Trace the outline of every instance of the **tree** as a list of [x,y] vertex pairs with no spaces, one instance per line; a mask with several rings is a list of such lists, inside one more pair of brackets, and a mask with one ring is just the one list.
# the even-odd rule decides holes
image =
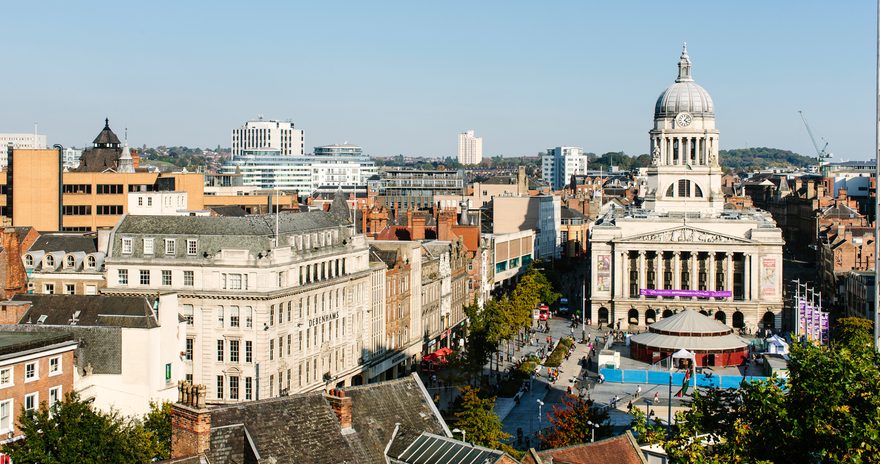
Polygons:
[[752,462],[835,462],[880,463],[880,396],[875,392],[880,380],[880,356],[871,348],[871,323],[844,318],[840,320],[830,348],[806,343],[792,343],[788,378],[784,380],[774,379],[764,382],[745,383],[737,390],[711,390],[703,394],[696,394],[690,411],[678,414],[670,438],[648,437],[662,444],[672,459],[677,462],[712,462],[729,463]]
[[602,425],[608,418],[607,412],[591,407],[591,403],[578,398],[563,401],[564,407],[554,406],[552,415],[548,415],[548,419],[551,425],[549,431],[540,435],[541,443],[544,448],[556,448],[590,442],[593,435],[593,425],[600,425],[595,432],[596,440],[610,435],[611,429],[608,425]]
[[494,411],[495,397],[480,398],[478,389],[470,387],[464,387],[460,390],[462,402],[460,411],[456,413],[456,427],[466,432],[466,441],[478,445],[494,449],[500,449],[504,451],[510,451],[510,446],[503,442],[512,436],[502,431],[502,422]]
[[77,394],[71,393],[50,409],[44,402],[37,411],[30,412],[24,411],[19,420],[19,430],[25,435],[26,439],[4,444],[1,450],[17,464],[57,464],[78,462],[148,463],[160,454],[159,446],[153,433],[146,430],[140,421],[121,418],[116,412],[104,413],[93,409],[90,403],[81,401]]
[[152,433],[159,447],[159,452],[156,456],[160,459],[170,459],[172,427],[171,422],[172,404],[166,401],[159,403],[151,401],[149,413],[144,417],[143,422],[144,427],[148,432]]

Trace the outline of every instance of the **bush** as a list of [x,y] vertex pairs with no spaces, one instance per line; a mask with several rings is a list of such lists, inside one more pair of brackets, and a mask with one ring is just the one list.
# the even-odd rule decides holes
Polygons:
[[545,366],[554,368],[560,366],[567,352],[574,345],[574,341],[571,337],[566,337],[561,339],[544,364]]

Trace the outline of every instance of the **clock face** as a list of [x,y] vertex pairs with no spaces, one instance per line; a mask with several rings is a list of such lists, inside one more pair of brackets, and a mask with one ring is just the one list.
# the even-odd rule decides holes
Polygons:
[[683,112],[678,114],[676,118],[676,124],[681,127],[686,127],[691,124],[693,119],[691,115],[687,112]]

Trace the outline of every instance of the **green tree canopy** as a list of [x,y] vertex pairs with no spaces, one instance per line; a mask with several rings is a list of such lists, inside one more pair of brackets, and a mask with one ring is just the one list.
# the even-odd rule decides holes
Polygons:
[[155,435],[146,429],[140,421],[122,418],[116,413],[104,413],[96,410],[88,403],[83,401],[74,393],[69,393],[64,400],[50,408],[44,402],[37,411],[23,413],[19,420],[19,430],[25,435],[25,439],[3,445],[2,452],[10,456],[15,464],[57,464],[93,462],[98,463],[147,463],[160,456],[161,451]]
[[172,426],[171,418],[172,408],[172,404],[167,401],[160,403],[150,401],[150,410],[144,418],[143,422],[144,428],[154,436],[159,447],[159,451],[157,457],[160,459],[170,459]]
[[456,427],[466,432],[466,441],[474,444],[494,449],[500,449],[504,451],[510,451],[510,446],[503,442],[511,437],[503,431],[501,421],[494,411],[495,397],[483,398],[479,397],[479,390],[468,386],[461,389],[462,403],[462,409],[456,413],[457,420]]

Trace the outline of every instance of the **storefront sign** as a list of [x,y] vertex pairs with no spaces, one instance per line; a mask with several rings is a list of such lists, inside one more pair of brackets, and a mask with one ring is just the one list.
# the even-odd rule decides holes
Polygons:
[[329,314],[316,317],[309,320],[308,326],[311,327],[333,320],[337,319],[339,315],[338,311]]

